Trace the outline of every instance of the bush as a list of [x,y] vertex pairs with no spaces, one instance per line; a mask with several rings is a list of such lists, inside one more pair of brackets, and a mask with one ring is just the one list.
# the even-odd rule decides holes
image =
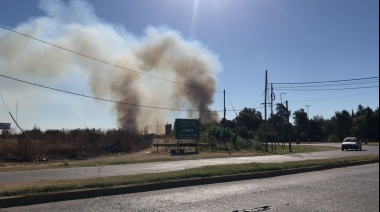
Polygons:
[[328,138],[328,142],[339,142],[339,140],[338,136],[334,135],[330,135]]
[[38,161],[43,158],[56,159],[68,158],[72,157],[83,156],[87,157],[105,154],[112,152],[126,152],[126,153],[140,150],[151,146],[153,137],[145,135],[140,135],[134,132],[121,129],[114,129],[105,131],[98,129],[50,130],[43,132],[36,127],[32,130],[26,131],[23,134],[13,135],[16,139],[2,141],[0,145],[0,160],[23,161]]

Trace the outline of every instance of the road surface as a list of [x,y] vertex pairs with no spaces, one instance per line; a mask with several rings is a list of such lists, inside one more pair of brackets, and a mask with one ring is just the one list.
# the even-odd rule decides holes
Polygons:
[[272,211],[339,211],[350,212],[365,211],[372,212],[379,211],[379,164],[373,164],[297,174],[270,178],[204,185],[130,194],[60,202],[3,209],[2,211],[113,211],[142,211],[146,212],[169,211],[221,211],[225,212],[232,211],[241,211],[251,209],[266,208]]

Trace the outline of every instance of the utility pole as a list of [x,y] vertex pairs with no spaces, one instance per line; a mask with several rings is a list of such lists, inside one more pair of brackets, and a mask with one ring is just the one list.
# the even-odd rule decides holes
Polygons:
[[310,141],[310,137],[309,122],[309,107],[312,105],[306,105],[307,109],[307,117],[308,131],[308,139],[307,139],[309,143]]
[[[270,97],[271,103],[270,102],[271,108],[271,117],[273,117],[273,102],[275,99],[275,95],[273,91],[273,83],[271,83],[271,93]],[[271,149],[273,153],[273,142],[274,140],[272,132],[270,137],[271,141]]]
[[225,98],[225,93],[226,95],[225,89],[223,93],[224,93],[224,116],[223,120],[224,132],[226,129],[226,113]]
[[281,104],[283,104],[282,99],[282,94],[287,94],[285,93],[280,93],[280,96]]
[[286,103],[287,117],[287,123],[288,127],[287,125],[288,133],[289,149],[290,152],[292,152],[291,141],[290,129],[289,118],[289,111],[288,106],[288,102],[286,99]]
[[[282,148],[284,148],[285,144],[284,140],[285,140],[284,136],[283,127],[283,120],[281,123],[281,138]],[[287,94],[285,93],[280,93],[281,107],[283,108],[284,107],[282,99],[282,94]]]
[[265,125],[265,135],[264,139],[266,146],[266,150],[268,153],[268,145],[266,137],[267,137],[267,71],[266,69],[265,76],[265,94],[264,105],[265,121],[266,122]]
[[[17,123],[18,111],[18,100],[16,103],[16,121]],[[16,130],[16,134],[17,132],[17,127],[15,128]]]
[[271,83],[271,96],[270,94],[271,98],[271,104],[270,102],[271,106],[271,116],[273,116],[273,102],[275,99],[275,95],[273,91],[273,83]]

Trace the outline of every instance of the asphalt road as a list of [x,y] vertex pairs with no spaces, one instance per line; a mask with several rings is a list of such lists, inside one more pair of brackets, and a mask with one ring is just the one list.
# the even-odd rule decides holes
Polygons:
[[379,211],[379,164],[373,164],[297,174],[269,178],[195,186],[155,191],[78,200],[3,209],[1,211],[98,211],[202,211],[241,211],[251,209],[266,208],[272,211],[343,211],[347,212],[368,211]]
[[[148,173],[155,173],[173,171],[205,166],[212,165],[222,165],[248,163],[256,162],[257,163],[280,163],[290,161],[295,161],[315,159],[322,159],[343,157],[370,154],[379,154],[379,146],[365,146],[362,151],[345,151],[337,150],[331,151],[295,154],[263,156],[243,157],[236,157],[211,159],[189,160],[162,162],[147,163],[123,165],[102,166],[96,167],[85,167],[75,168],[53,169],[38,170],[26,171],[22,171],[0,172],[0,185],[7,185],[41,181],[52,180],[61,180],[80,179],[124,175],[130,175]],[[330,145],[340,146],[340,144],[327,144]]]

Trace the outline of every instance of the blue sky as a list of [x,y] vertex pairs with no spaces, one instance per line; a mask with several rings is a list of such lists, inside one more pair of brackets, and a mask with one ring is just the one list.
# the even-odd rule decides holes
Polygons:
[[[125,43],[132,42],[127,47],[133,48],[147,41],[149,30],[156,34],[173,32],[187,50],[194,48],[211,61],[209,66],[218,69],[207,72],[216,78],[215,90],[221,91],[225,90],[229,98],[226,102],[227,118],[232,119],[236,116],[232,109],[255,108],[263,113],[265,74],[267,69],[269,83],[291,83],[332,81],[373,77],[379,77],[379,1],[375,0],[224,0],[143,0],[136,1],[122,0],[95,0],[76,4],[70,1],[2,0],[0,10],[0,25],[18,31],[27,28],[26,32],[33,32],[33,26],[43,26],[42,30],[32,36],[49,42],[62,41],[59,45],[68,44],[65,48],[72,49],[69,38],[59,37],[66,28],[42,23],[56,21],[65,26],[73,26],[78,23],[88,26],[101,26],[102,35],[94,38],[105,44],[98,50],[111,52],[94,53],[95,58],[107,61],[113,64],[118,63],[112,56],[130,51],[123,48]],[[2,77],[0,81],[0,90],[11,113],[15,115],[17,106],[17,119],[22,128],[31,129],[35,125],[44,129],[78,128],[91,127],[107,129],[118,127],[117,113],[113,103],[103,102],[53,91],[10,80]],[[93,61],[77,62],[79,55],[71,55],[58,49],[44,52],[45,44],[19,35],[0,28],[0,43],[6,42],[15,53],[10,54],[0,47],[0,64],[8,70],[0,69],[0,74],[68,91],[114,100],[115,94],[98,91],[105,85],[91,81],[94,76],[79,69],[111,68]],[[275,104],[280,102],[280,93],[283,101],[289,100],[289,109],[293,112],[309,105],[309,117],[317,115],[330,119],[338,110],[356,111],[358,104],[375,109],[379,106],[379,91],[378,80],[352,81],[352,85],[339,86],[335,83],[330,83],[333,89],[349,87],[351,89],[312,91],[280,90],[281,84],[274,84]],[[153,78],[143,76],[136,87],[149,90],[144,98],[161,98],[157,106],[154,101],[140,101],[142,105],[165,107],[164,103],[174,97],[158,91],[170,85],[172,90],[180,90],[181,86]],[[155,130],[156,124],[172,123],[176,117],[185,119],[190,115],[186,112],[157,112],[153,108],[142,112],[138,122],[140,126],[150,125]],[[8,65],[8,57],[18,57],[22,60],[40,61],[36,69],[26,70],[30,66]],[[79,64],[70,67],[70,71],[63,70],[49,74],[39,72],[46,67],[55,68],[65,61]],[[210,110],[223,110],[223,93],[217,92],[211,97],[215,101],[208,106]],[[9,116],[3,103],[0,103],[0,122],[13,122]],[[150,69],[151,75],[177,81],[172,75]],[[111,71],[100,75],[109,78],[115,77]],[[176,102],[172,105],[184,106],[181,102]],[[78,49],[79,53],[89,54],[94,52],[82,52]],[[121,64],[124,67],[134,62]],[[188,54],[179,50],[178,54]],[[76,36],[67,36],[71,39]]]

